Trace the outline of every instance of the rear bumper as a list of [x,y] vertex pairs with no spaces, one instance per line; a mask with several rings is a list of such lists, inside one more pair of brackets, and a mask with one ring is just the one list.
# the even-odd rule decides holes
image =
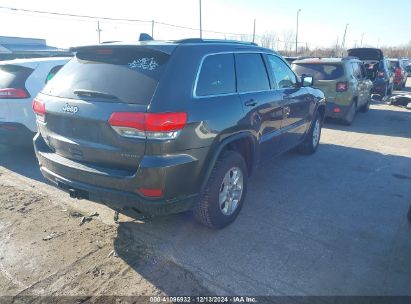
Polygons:
[[32,141],[35,133],[30,130],[22,124],[18,123],[0,122],[0,144],[12,145],[27,146],[32,145]]
[[371,90],[371,94],[376,94],[381,96],[384,97],[389,88],[387,86],[389,85],[384,81],[375,81]]
[[395,77],[394,79],[394,83],[397,87],[397,88],[406,82],[406,79],[402,77]]
[[85,199],[106,205],[112,209],[128,215],[132,217],[137,214],[154,215],[164,215],[178,213],[189,210],[192,208],[196,195],[188,196],[173,200],[151,200],[145,199],[136,194],[118,190],[100,187],[67,179],[49,170],[43,166],[39,167],[44,177],[65,192],[76,191],[79,199]]
[[331,102],[327,102],[325,116],[329,118],[335,118],[337,119],[344,118],[349,110],[350,106],[344,105],[339,105]]
[[[103,204],[120,212],[133,216],[136,212],[151,215],[162,215],[182,212],[191,209],[197,195],[198,178],[197,169],[200,162],[192,156],[184,155],[172,158],[168,156],[160,157],[143,157],[137,172],[131,175],[125,176],[121,170],[113,169],[102,170],[98,167],[64,158],[49,150],[40,134],[37,134],[34,139],[35,150],[43,176],[56,186],[78,198],[82,198]],[[164,188],[164,198],[153,199],[141,196],[136,190],[142,187],[147,188]]]

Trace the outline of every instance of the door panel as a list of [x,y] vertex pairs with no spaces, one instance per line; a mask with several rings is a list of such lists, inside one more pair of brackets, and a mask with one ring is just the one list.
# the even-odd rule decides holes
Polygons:
[[309,122],[308,115],[310,111],[310,105],[313,101],[313,97],[308,92],[307,88],[296,88],[292,89],[288,89],[282,90],[283,106],[283,119],[281,128],[284,135],[283,143],[283,148],[287,150],[301,142],[309,126]]
[[283,105],[283,118],[281,126],[281,131],[283,139],[281,144],[283,150],[287,150],[293,146],[297,145],[302,139],[309,125],[310,104],[314,101],[306,88],[300,88],[297,82],[298,82],[296,75],[282,59],[273,55],[266,55],[271,69],[272,76],[278,89],[278,93]]
[[[276,90],[262,92],[246,93],[240,94],[241,100],[244,106],[245,116],[245,123],[250,126],[256,134],[260,142],[260,158],[267,159],[276,155],[282,151],[281,146],[281,135],[280,130],[283,116],[281,95]],[[250,103],[255,103],[255,105],[251,105]]]
[[276,90],[272,90],[272,87],[262,55],[254,53],[239,53],[235,55],[236,62],[237,82],[237,87],[245,113],[244,123],[255,133],[260,143],[260,158],[266,159],[279,153],[281,149],[281,141],[280,134],[282,115],[282,103],[281,97]]

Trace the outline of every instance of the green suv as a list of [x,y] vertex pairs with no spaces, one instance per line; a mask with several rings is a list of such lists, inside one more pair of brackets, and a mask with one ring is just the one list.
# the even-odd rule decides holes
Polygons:
[[369,108],[371,99],[371,90],[373,85],[370,79],[367,78],[367,74],[363,63],[355,57],[347,57],[345,58],[310,58],[297,60],[292,63],[293,70],[300,76],[305,75],[312,75],[315,81],[314,86],[323,91],[327,99],[326,117],[341,119],[344,124],[351,125],[358,109],[362,112],[367,112]]

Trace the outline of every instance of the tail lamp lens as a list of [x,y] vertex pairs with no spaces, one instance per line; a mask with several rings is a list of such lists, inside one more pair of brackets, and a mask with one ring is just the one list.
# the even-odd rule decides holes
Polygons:
[[29,96],[25,89],[18,88],[2,88],[4,89],[0,89],[0,99],[19,99],[28,98]]
[[163,140],[172,139],[176,137],[179,131],[185,127],[187,120],[187,113],[183,112],[165,113],[153,113],[131,112],[113,112],[109,119],[109,123],[118,134],[126,137],[139,138],[156,139]]
[[336,91],[339,92],[344,92],[348,90],[348,83],[346,82],[338,82],[336,85]]
[[37,117],[38,120],[44,122],[46,113],[45,104],[44,102],[36,98],[35,98],[32,103],[32,108]]

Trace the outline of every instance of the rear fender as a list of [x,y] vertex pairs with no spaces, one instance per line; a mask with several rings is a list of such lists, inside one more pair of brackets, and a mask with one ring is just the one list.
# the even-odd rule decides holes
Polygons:
[[212,171],[218,159],[223,152],[229,145],[229,144],[239,140],[244,139],[251,140],[253,144],[252,145],[252,157],[251,162],[252,162],[250,170],[252,170],[258,162],[257,158],[258,156],[258,147],[256,138],[249,132],[242,132],[229,137],[221,141],[215,149],[210,152],[211,155],[208,162],[209,164],[203,176],[204,177],[202,182],[200,191],[203,191],[205,188]]

